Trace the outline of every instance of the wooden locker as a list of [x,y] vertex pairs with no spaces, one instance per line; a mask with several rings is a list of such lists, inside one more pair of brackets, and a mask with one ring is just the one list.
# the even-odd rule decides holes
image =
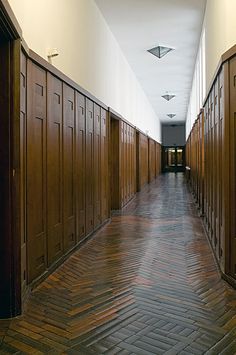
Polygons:
[[94,150],[93,157],[94,167],[93,171],[94,181],[94,228],[97,228],[101,223],[101,107],[96,104],[94,104]]
[[64,214],[64,250],[65,252],[69,250],[76,244],[75,229],[76,218],[75,211],[75,195],[76,191],[75,186],[75,92],[72,88],[65,84],[63,84],[63,188]]
[[126,156],[127,151],[126,147],[127,141],[127,137],[126,122],[125,124],[122,120],[121,125],[121,167],[122,165],[121,172],[121,183],[122,199],[121,203],[122,207],[126,204],[127,198],[127,171],[126,167],[127,163],[127,154]]
[[63,111],[63,106],[62,83],[60,80],[48,73],[47,78],[47,158],[47,238],[48,260],[48,265],[49,265],[56,261],[63,253],[63,190],[62,157]]
[[30,61],[28,61],[27,86],[27,248],[28,270],[28,281],[31,282],[45,271],[47,263],[46,248],[46,72],[42,69]]
[[133,128],[131,128],[131,143],[130,141],[131,147],[131,165],[132,169],[131,180],[131,197],[133,197],[135,195],[136,191],[135,180],[136,182],[136,163],[135,154],[136,150],[135,129]]
[[225,252],[223,222],[223,181],[224,163],[223,142],[224,142],[223,137],[223,133],[224,111],[224,79],[223,75],[224,73],[222,69],[219,76],[219,140],[218,145],[219,143],[219,231],[220,235],[219,250],[220,248],[219,256],[221,267],[224,269]]
[[110,130],[110,137],[109,148],[111,153],[110,156],[110,190],[111,206],[111,210],[116,210],[121,208],[123,200],[123,173],[122,158],[121,160],[123,146],[122,141],[122,126],[121,128],[122,122],[119,120],[111,118],[110,125],[111,125]]
[[127,161],[126,167],[127,171],[127,201],[125,202],[128,202],[131,198],[131,188],[132,170],[132,165],[131,146],[131,127],[127,124]]
[[22,52],[21,57],[21,67],[20,90],[20,151],[20,200],[21,208],[20,206],[21,218],[21,228],[20,232],[21,238],[21,283],[22,295],[23,297],[26,291],[27,279],[27,266],[26,245],[27,241],[26,220],[26,140],[26,101],[27,89],[26,85],[27,81],[27,60],[24,54]]
[[109,199],[108,192],[108,179],[109,175],[108,166],[108,124],[107,113],[105,109],[101,108],[101,218],[102,222],[103,222],[108,219],[109,215],[108,208],[108,203]]
[[214,172],[215,170],[214,179],[214,212],[215,210],[214,217],[214,229],[215,247],[215,251],[218,259],[219,261],[220,255],[220,237],[219,214],[219,168],[220,170],[219,163],[219,109],[219,82],[217,77],[214,86]]
[[127,170],[128,162],[128,151],[127,140],[128,142],[127,135],[127,125],[124,121],[123,123],[124,131],[124,141],[123,158],[122,156],[123,164],[123,170],[124,178],[123,182],[124,186],[124,197],[123,206],[127,203],[128,199],[128,168]]
[[155,177],[155,145],[154,141],[150,138],[149,139],[149,183],[153,181]]
[[76,197],[76,214],[77,242],[85,238],[86,234],[86,191],[85,187],[86,185],[85,181],[86,177],[86,116],[85,105],[86,101],[84,96],[76,91],[76,168],[76,186],[77,190]]
[[93,146],[94,138],[93,140],[94,130],[94,105],[92,101],[86,98],[86,235],[92,232],[94,228],[94,173],[93,158],[94,150]]
[[230,219],[229,226],[230,224],[229,232],[230,230],[229,239],[229,253],[230,251],[229,259],[230,273],[234,279],[236,276],[236,217],[235,219],[236,213],[236,161],[235,157],[236,151],[236,122],[235,124],[236,116],[236,56],[230,60],[229,69],[229,89],[230,93],[229,104],[230,105],[229,110],[229,131],[230,153],[229,157],[230,161],[229,167],[230,185]]

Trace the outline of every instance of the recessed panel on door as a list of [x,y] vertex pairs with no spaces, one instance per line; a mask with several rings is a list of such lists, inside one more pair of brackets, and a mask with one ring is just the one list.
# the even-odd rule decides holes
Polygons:
[[72,88],[65,84],[63,84],[63,186],[64,192],[63,196],[64,206],[64,250],[66,251],[72,248],[76,244],[75,229],[76,218],[75,213],[75,199],[76,195],[75,182],[75,117],[75,92]]
[[28,271],[29,283],[43,273],[46,268],[47,261],[46,250],[46,72],[35,64],[29,61],[28,64],[28,75],[27,90],[28,94],[27,101],[27,245]]
[[47,118],[47,219],[48,233],[47,237],[48,255],[48,261],[49,265],[58,259],[63,253],[63,171],[62,167],[63,157],[62,152],[63,154],[63,105],[62,82],[50,74],[48,74],[48,85],[47,108],[48,117]]

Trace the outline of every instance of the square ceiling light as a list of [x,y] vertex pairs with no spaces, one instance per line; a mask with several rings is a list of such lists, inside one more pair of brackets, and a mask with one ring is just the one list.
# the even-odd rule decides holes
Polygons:
[[161,58],[174,49],[172,48],[171,48],[163,46],[159,46],[155,47],[151,49],[147,50],[150,53],[159,58]]
[[169,101],[175,97],[177,95],[170,94],[166,93],[168,94],[162,95],[162,99],[163,98],[168,101]]
[[168,117],[172,118],[176,116],[176,114],[167,114]]

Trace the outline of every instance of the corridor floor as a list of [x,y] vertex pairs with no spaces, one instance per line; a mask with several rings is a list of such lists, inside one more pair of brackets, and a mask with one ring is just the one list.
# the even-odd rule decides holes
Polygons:
[[183,174],[169,174],[162,176],[136,196],[121,213],[117,213],[113,216],[112,221],[101,230],[32,293],[27,302],[23,316],[13,320],[0,322],[0,333],[1,339],[0,354],[141,354],[182,354],[236,354],[236,291],[221,279],[207,241],[191,195],[185,183]]

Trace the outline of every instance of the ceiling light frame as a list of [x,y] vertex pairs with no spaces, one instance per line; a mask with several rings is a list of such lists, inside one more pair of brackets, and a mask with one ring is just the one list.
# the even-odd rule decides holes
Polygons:
[[151,48],[152,49],[147,50],[148,52],[157,57],[160,59],[166,55],[170,52],[174,50],[174,48],[164,46],[160,46],[159,44],[159,46]]

